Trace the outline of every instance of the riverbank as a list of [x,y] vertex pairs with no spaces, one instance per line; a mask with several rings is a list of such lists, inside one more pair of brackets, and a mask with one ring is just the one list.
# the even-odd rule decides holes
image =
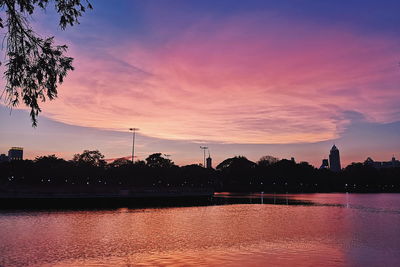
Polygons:
[[114,186],[108,187],[103,186],[91,187],[80,186],[58,187],[2,187],[0,191],[0,208],[33,208],[38,207],[42,208],[85,207],[99,208],[129,206],[140,206],[138,207],[153,206],[190,205],[198,205],[206,202],[214,195],[214,190],[209,188],[176,187],[162,188],[146,188]]

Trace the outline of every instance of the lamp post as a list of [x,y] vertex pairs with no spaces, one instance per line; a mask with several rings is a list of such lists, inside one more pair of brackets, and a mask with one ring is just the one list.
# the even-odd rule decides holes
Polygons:
[[206,168],[206,159],[205,152],[207,148],[208,150],[208,147],[203,146],[199,146],[201,147],[199,148],[203,150],[204,157],[204,161],[203,165],[204,163],[203,167]]
[[129,130],[133,132],[133,136],[132,147],[132,165],[134,162],[134,151],[135,137],[136,131],[140,130],[137,128],[130,128]]

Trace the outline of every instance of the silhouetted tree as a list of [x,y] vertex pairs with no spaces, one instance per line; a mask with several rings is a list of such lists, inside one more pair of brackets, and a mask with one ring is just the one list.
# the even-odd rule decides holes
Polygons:
[[162,154],[160,153],[156,153],[149,155],[146,159],[146,165],[152,168],[168,168],[174,166],[174,163],[169,159],[162,157]]
[[146,167],[146,162],[142,160],[138,160],[134,162],[135,169],[136,168],[142,168]]
[[52,155],[36,157],[34,161],[34,162],[38,164],[42,164],[48,166],[53,166],[58,164],[59,163],[65,162],[65,160],[61,158],[59,158],[53,154]]
[[237,156],[232,158],[229,158],[220,163],[216,168],[221,174],[221,181],[224,187],[225,187],[229,190],[233,190],[248,191],[251,186],[254,185],[255,171],[256,163],[250,161],[245,157],[241,156]]
[[268,156],[265,156],[261,157],[257,163],[260,166],[268,166],[274,164],[279,161],[279,159],[275,157],[267,155]]
[[72,163],[68,162],[61,158],[59,158],[54,155],[49,155],[47,156],[36,157],[34,161],[34,169],[35,169],[34,173],[30,179],[30,183],[40,182],[46,184],[50,184],[58,183],[56,184],[64,183],[66,178],[71,171]]
[[345,181],[348,186],[353,186],[352,190],[353,192],[355,186],[356,188],[364,184],[374,185],[379,184],[383,182],[379,177],[381,172],[369,165],[365,165],[361,163],[352,163],[345,168],[343,174],[345,178]]
[[215,181],[215,170],[213,169],[205,168],[200,165],[196,164],[192,164],[190,165],[182,166],[180,169],[180,173],[182,177],[181,182],[182,186],[190,186],[195,185],[206,186],[210,187],[214,185]]
[[104,155],[102,154],[97,150],[91,150],[93,151],[88,150],[84,150],[82,154],[75,154],[73,157],[73,162],[74,162],[78,165],[82,165],[99,167],[103,167],[107,164],[106,163],[104,159]]
[[226,159],[219,164],[217,165],[216,169],[222,171],[236,169],[247,169],[255,167],[256,164],[253,162],[248,160],[246,157],[242,156],[234,156],[236,157]]
[[235,157],[226,159],[217,166],[217,170],[207,169],[195,164],[179,167],[173,164],[169,159],[163,158],[161,153],[151,154],[145,161],[137,161],[133,164],[128,160],[118,160],[115,165],[111,164],[105,168],[104,156],[97,150],[92,151],[86,150],[81,154],[75,154],[73,161],[66,161],[53,155],[38,157],[33,161],[28,160],[5,162],[0,163],[0,192],[4,187],[14,189],[21,185],[30,185],[35,188],[48,187],[50,191],[66,188],[76,188],[76,190],[113,190],[122,186],[163,188],[168,187],[212,187],[219,191],[258,192],[262,191],[280,193],[289,192],[293,193],[302,192],[400,192],[400,168],[385,168],[377,169],[368,164],[354,163],[348,166],[340,172],[333,172],[328,169],[319,170],[305,162],[298,163],[284,159],[269,165],[258,165],[244,157]]
[[8,106],[17,106],[21,100],[22,102],[31,109],[30,115],[33,127],[37,125],[37,117],[41,109],[38,102],[43,102],[47,99],[51,100],[57,97],[57,88],[58,84],[62,83],[68,71],[73,70],[72,64],[73,58],[65,56],[68,47],[65,45],[54,45],[54,37],[43,38],[33,31],[30,25],[29,20],[34,12],[38,9],[46,10],[49,4],[54,3],[56,12],[60,15],[59,26],[64,30],[68,25],[72,26],[79,23],[78,19],[86,10],[86,8],[93,8],[87,0],[84,5],[81,0],[0,0],[0,7],[4,11],[4,17],[0,17],[0,28],[6,28],[6,43],[5,64],[6,68],[4,75],[6,81],[5,92],[5,100]]
[[113,162],[108,165],[111,167],[116,168],[121,167],[127,165],[131,165],[132,163],[132,161],[125,158],[120,158],[113,161]]

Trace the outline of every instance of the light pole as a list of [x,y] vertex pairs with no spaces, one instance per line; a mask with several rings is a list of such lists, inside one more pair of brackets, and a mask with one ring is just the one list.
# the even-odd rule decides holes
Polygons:
[[134,162],[134,151],[135,137],[136,131],[140,130],[137,128],[130,128],[129,130],[133,132],[133,136],[132,149],[132,165]]
[[203,146],[199,146],[201,147],[199,148],[203,150],[204,157],[204,161],[203,165],[204,163],[203,167],[206,168],[206,159],[205,152],[207,148],[208,150],[208,147]]

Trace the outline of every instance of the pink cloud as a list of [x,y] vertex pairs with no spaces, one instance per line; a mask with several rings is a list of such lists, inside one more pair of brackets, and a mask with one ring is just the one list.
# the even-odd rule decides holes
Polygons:
[[396,57],[400,52],[393,41],[375,36],[361,36],[343,29],[325,28],[300,23],[285,24],[276,19],[259,21],[248,18],[236,18],[222,22],[204,21],[176,34],[165,43],[155,45],[130,40],[124,41],[117,47],[100,48],[91,54],[73,50],[76,68],[61,88],[59,99],[55,102],[46,103],[44,115],[62,122],[76,125],[121,130],[134,126],[140,128],[143,134],[159,138],[214,141],[232,143],[281,143],[314,142],[336,138],[350,122],[342,113],[348,110],[359,112],[371,121],[384,123],[398,120],[400,93],[398,89],[400,74],[396,64]]

